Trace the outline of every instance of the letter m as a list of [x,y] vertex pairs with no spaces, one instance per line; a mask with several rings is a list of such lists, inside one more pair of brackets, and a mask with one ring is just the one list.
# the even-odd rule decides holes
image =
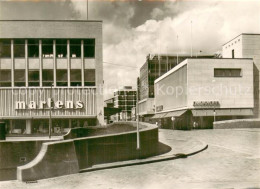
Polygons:
[[20,109],[25,109],[25,102],[23,101],[17,101],[15,105],[15,109],[19,110]]

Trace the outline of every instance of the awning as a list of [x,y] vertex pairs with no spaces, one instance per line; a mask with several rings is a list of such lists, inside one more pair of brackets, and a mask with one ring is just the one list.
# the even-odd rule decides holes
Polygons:
[[178,110],[180,111],[168,112],[164,117],[164,118],[171,117],[178,117],[184,114],[187,110]]
[[155,114],[152,118],[153,119],[157,119],[162,118],[168,113],[157,113],[159,114]]
[[[215,115],[218,116],[252,116],[253,114],[253,110],[251,109],[217,109],[215,110],[216,114]],[[192,110],[192,113],[194,117],[199,116],[214,116],[214,115],[214,110],[210,109],[212,110]]]

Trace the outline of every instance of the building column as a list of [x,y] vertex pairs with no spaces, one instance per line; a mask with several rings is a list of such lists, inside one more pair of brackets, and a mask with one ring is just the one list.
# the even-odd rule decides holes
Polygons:
[[25,40],[25,86],[28,87],[29,86],[29,82],[28,77],[29,69],[28,54],[28,40]]
[[72,121],[73,120],[69,119],[69,128],[72,128]]
[[70,42],[71,41],[67,40],[67,56],[68,54],[67,59],[67,76],[68,80],[67,78],[68,82],[68,87],[72,86],[71,85],[70,80],[70,71],[71,67],[70,54]]
[[84,66],[85,68],[84,63],[84,42],[85,41],[81,40],[81,75],[82,87],[84,87],[84,68],[85,70]]
[[53,40],[53,84],[55,88],[56,86],[56,79],[57,81],[56,76],[57,63],[56,52],[56,40]]
[[26,134],[31,134],[32,132],[32,123],[31,125],[32,121],[30,120],[26,120]]
[[15,67],[14,56],[14,40],[11,40],[11,86],[14,87],[14,71]]
[[40,87],[44,86],[43,85],[42,74],[43,67],[42,52],[42,40],[39,40],[39,59],[40,67],[39,71],[40,71],[39,77],[40,83]]

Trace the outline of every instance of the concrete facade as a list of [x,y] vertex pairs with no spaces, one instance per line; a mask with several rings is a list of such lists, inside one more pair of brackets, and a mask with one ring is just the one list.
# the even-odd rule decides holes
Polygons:
[[[260,117],[260,107],[259,102],[260,96],[259,89],[259,85],[260,77],[259,79],[260,61],[260,34],[252,34],[242,33],[222,46],[222,53],[223,58],[253,58],[254,64],[255,65],[254,72],[254,81],[255,89],[254,93],[255,97],[255,113],[256,117]],[[234,55],[232,56],[232,50]]]
[[[0,104],[1,102],[0,118],[6,121],[10,128],[12,128],[12,121],[18,119],[26,119],[26,134],[30,134],[32,129],[30,125],[32,120],[41,119],[48,119],[49,113],[49,108],[53,106],[52,115],[52,119],[58,119],[65,118],[69,121],[67,126],[71,127],[71,119],[95,119],[98,125],[104,125],[103,98],[103,61],[102,38],[102,21],[90,21],[58,20],[54,21],[46,20],[0,20],[0,36],[1,44],[0,71],[7,74],[7,79],[0,84]],[[17,86],[16,78],[19,71],[25,71],[19,79],[25,80]],[[21,110],[17,110],[16,103],[21,101],[25,102],[25,108]],[[49,75],[43,74],[46,70],[53,75],[51,81],[47,82],[45,80]],[[34,46],[36,50],[36,56],[30,56],[30,46]],[[63,50],[66,54],[60,56],[60,41],[64,41]],[[30,77],[31,71],[36,72],[36,81],[30,81]],[[76,105],[77,101],[82,101],[84,107],[79,109]],[[40,106],[41,101],[46,102],[46,106],[42,109]],[[31,101],[35,102],[35,109],[30,108]],[[68,110],[66,107],[67,101],[72,104]],[[15,57],[17,53],[22,53],[22,56]],[[10,57],[6,50],[4,50],[10,48]],[[51,41],[47,46],[44,41]],[[49,97],[53,102],[48,103]],[[34,41],[34,45],[29,44]],[[88,53],[93,54],[89,57]],[[8,79],[9,75],[10,70],[10,79]],[[58,74],[63,71],[62,75]],[[58,106],[54,106],[56,102]],[[92,52],[88,51],[90,48]]]

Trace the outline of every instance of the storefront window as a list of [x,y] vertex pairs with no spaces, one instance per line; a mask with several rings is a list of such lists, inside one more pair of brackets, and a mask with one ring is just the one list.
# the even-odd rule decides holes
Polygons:
[[26,129],[26,120],[12,120],[12,128],[10,132],[10,133],[15,134],[21,134],[25,133]]
[[11,70],[0,70],[0,87],[10,87],[11,85]]
[[68,85],[67,70],[63,69],[65,70],[58,70],[56,71],[57,81],[57,86],[66,86]]
[[95,69],[85,69],[84,72],[84,85],[87,86],[95,86]]
[[48,58],[53,57],[53,40],[51,39],[46,39],[42,40],[42,55],[44,58]]
[[81,56],[81,40],[79,39],[71,39],[70,42],[70,57],[73,58],[80,58]]
[[29,86],[39,86],[39,70],[29,70],[28,74],[28,78]]
[[81,70],[79,69],[75,69],[70,71],[71,77],[70,75],[71,82],[71,86],[81,86]]
[[39,57],[39,40],[29,39],[28,42],[28,57],[33,58]]
[[65,39],[57,39],[56,42],[56,57],[58,58],[62,58],[67,57],[67,40]]
[[53,82],[53,70],[42,70],[42,85],[45,86],[52,86]]
[[95,56],[95,39],[85,39],[84,42],[84,57],[87,58],[94,58]]
[[14,57],[19,57],[17,58],[24,57],[25,57],[25,40],[20,39],[16,39],[15,41],[14,39]]
[[14,85],[18,87],[25,86],[25,70],[14,70]]
[[11,40],[1,39],[0,42],[0,57],[3,58],[10,58],[11,56]]

